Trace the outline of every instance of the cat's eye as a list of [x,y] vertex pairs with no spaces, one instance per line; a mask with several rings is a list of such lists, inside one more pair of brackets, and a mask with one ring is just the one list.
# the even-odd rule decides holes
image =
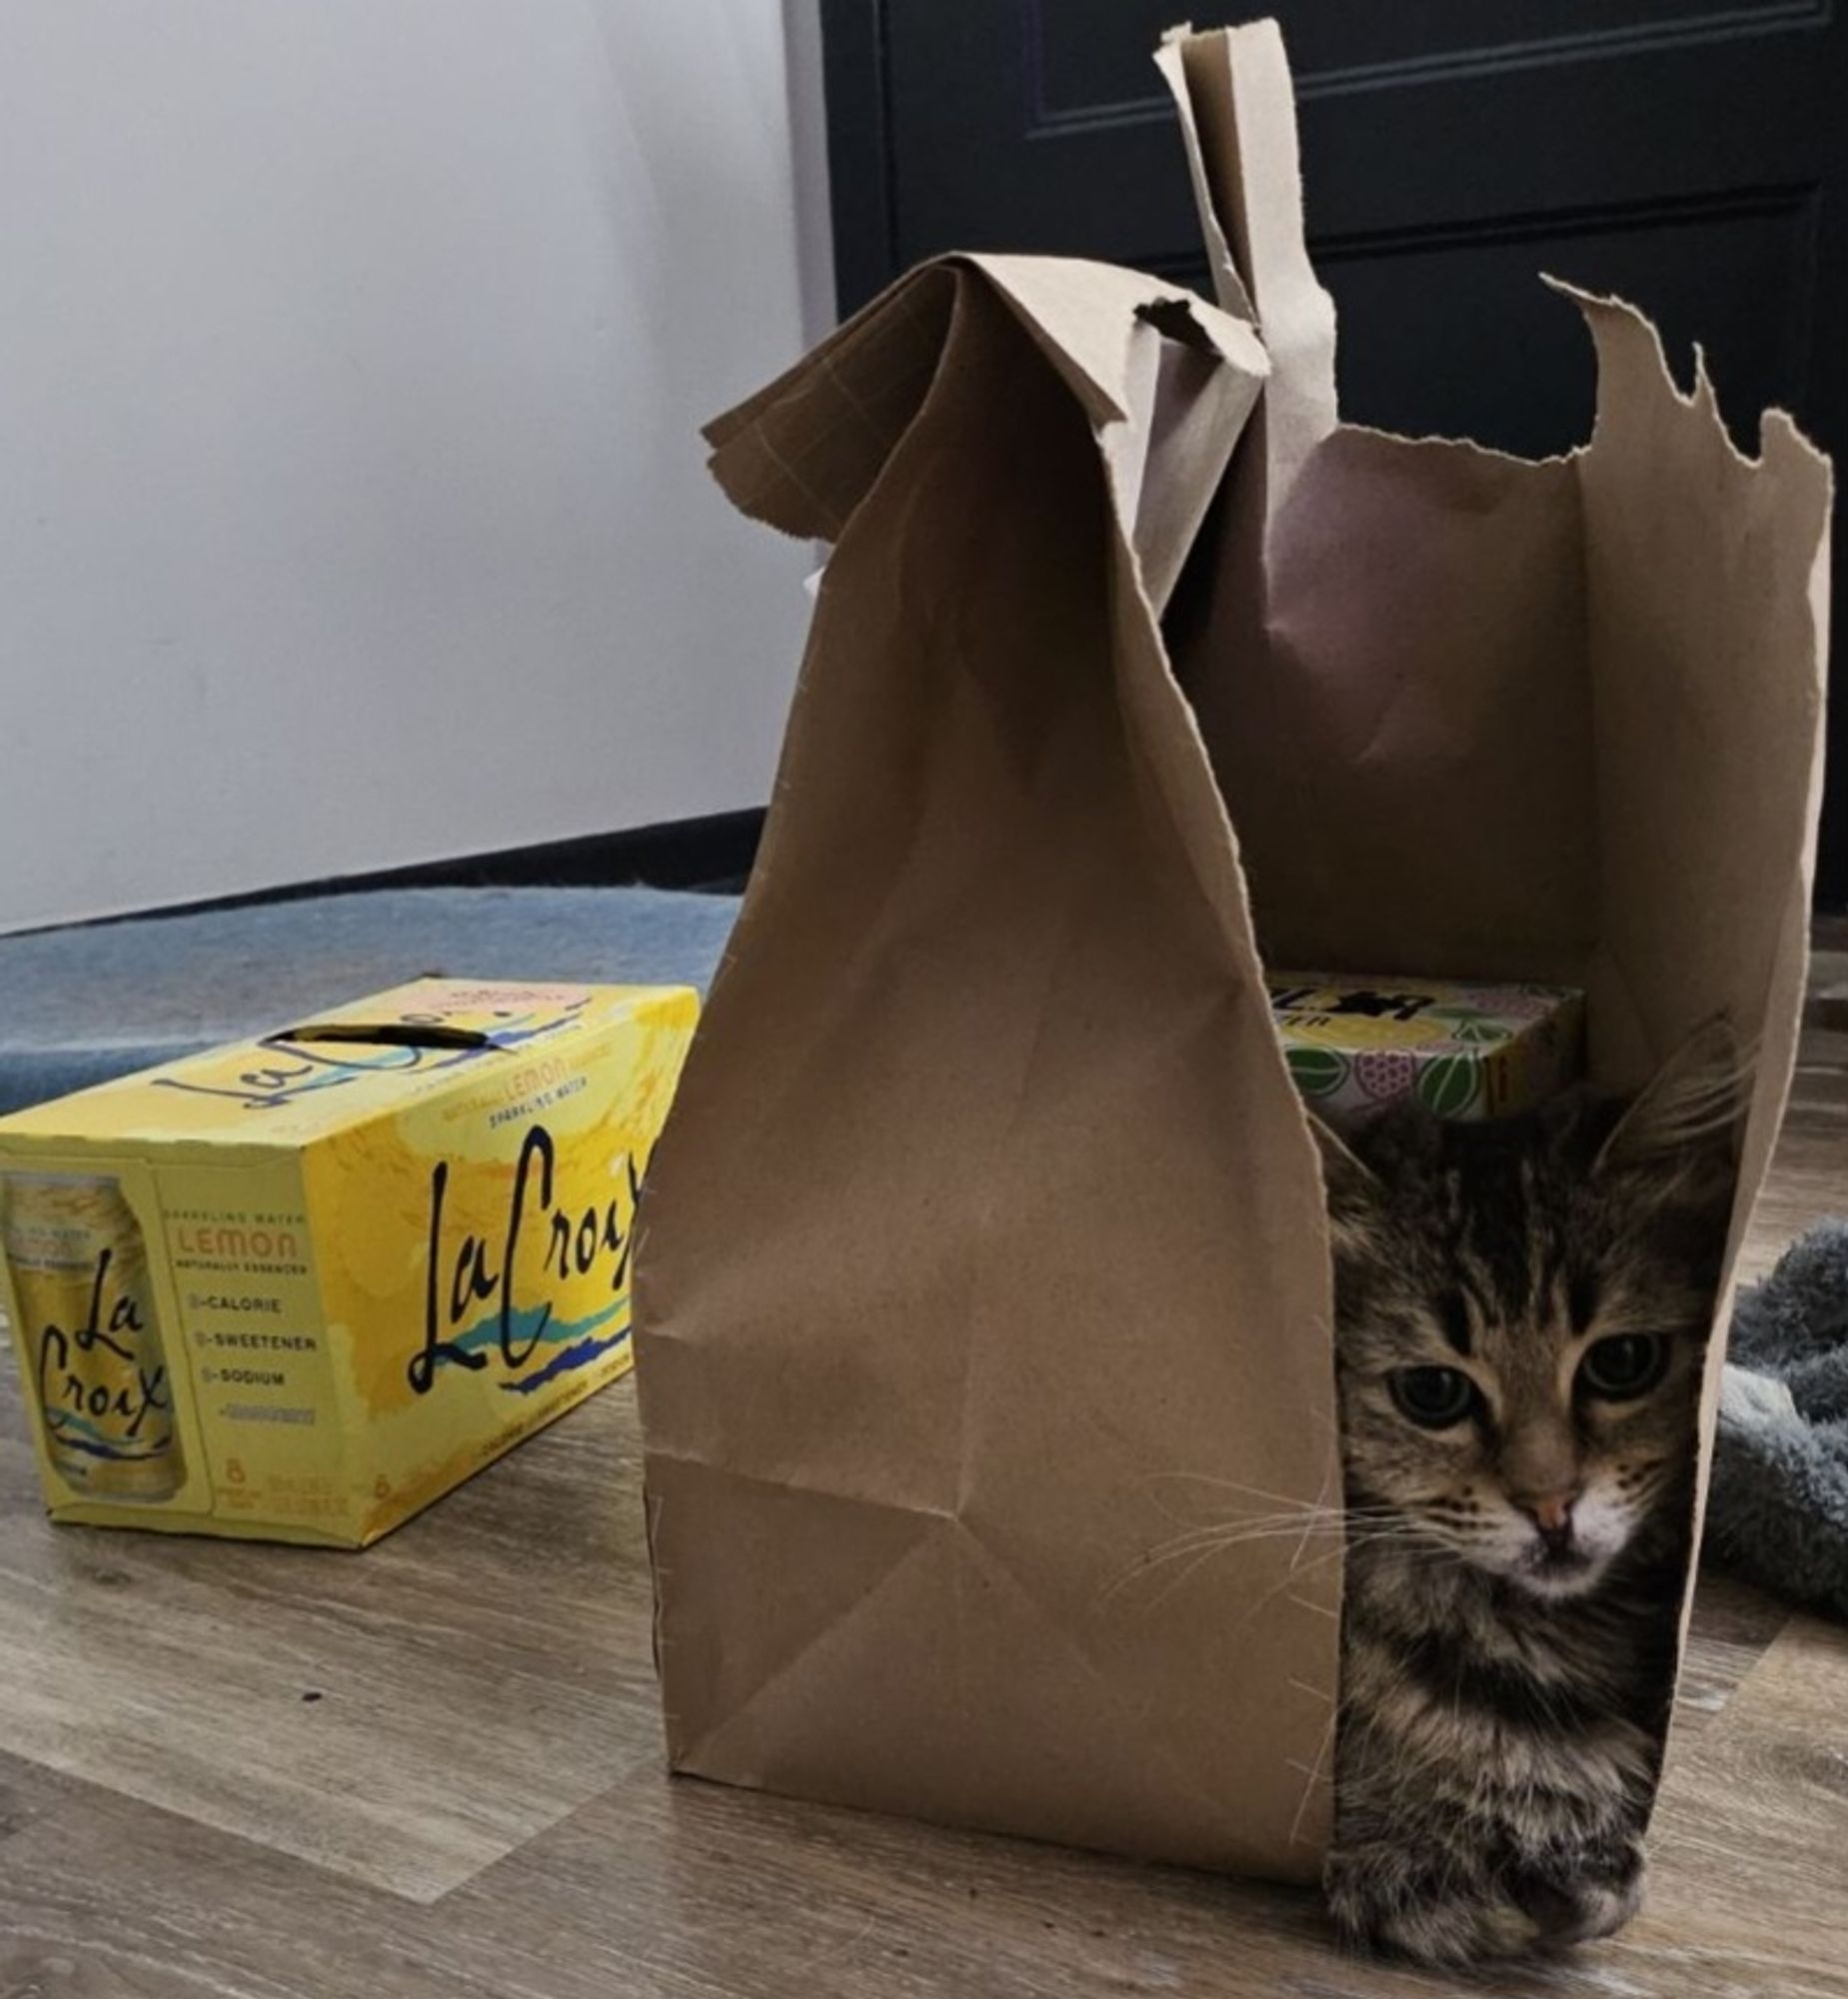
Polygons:
[[1607,1399],[1631,1399],[1644,1393],[1661,1381],[1669,1360],[1669,1344],[1659,1336],[1640,1332],[1610,1335],[1593,1342],[1583,1356],[1578,1371],[1578,1381],[1584,1392]]
[[1476,1405],[1477,1391],[1471,1378],[1459,1369],[1437,1365],[1423,1365],[1397,1369],[1389,1376],[1388,1385],[1396,1406],[1412,1422],[1431,1429],[1451,1427],[1472,1413]]

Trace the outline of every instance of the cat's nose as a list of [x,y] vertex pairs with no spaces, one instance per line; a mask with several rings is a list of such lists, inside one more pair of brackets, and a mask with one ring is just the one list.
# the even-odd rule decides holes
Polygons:
[[1577,1489],[1562,1489],[1550,1493],[1521,1499],[1518,1503],[1531,1518],[1548,1548],[1557,1551],[1569,1546],[1572,1535],[1572,1511],[1578,1495]]

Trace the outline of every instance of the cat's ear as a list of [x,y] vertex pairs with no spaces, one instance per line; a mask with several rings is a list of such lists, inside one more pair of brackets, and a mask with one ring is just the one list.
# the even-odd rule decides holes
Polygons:
[[1345,1237],[1365,1231],[1376,1212],[1383,1183],[1341,1135],[1311,1111],[1304,1111],[1307,1123],[1320,1155],[1327,1207],[1338,1243]]
[[1729,1168],[1735,1156],[1755,1060],[1755,1050],[1744,1045],[1724,1015],[1711,1018],[1698,1027],[1624,1110],[1597,1153],[1594,1172],[1652,1171],[1669,1177],[1722,1163]]
[[1341,1135],[1313,1111],[1304,1109],[1305,1119],[1321,1156],[1324,1176],[1331,1188],[1352,1183],[1358,1186],[1377,1187],[1377,1177]]

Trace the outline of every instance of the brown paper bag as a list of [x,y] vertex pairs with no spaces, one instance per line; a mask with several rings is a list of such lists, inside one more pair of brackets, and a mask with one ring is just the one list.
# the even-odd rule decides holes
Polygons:
[[1756,463],[1729,446],[1705,381],[1678,395],[1651,327],[1624,305],[1580,298],[1599,355],[1598,427],[1585,451],[1537,466],[1463,444],[1402,441],[1335,421],[1332,312],[1303,254],[1289,82],[1274,24],[1167,45],[1219,291],[1219,309],[1129,272],[1057,260],[958,257],[918,270],[710,433],[717,476],[742,509],[790,533],[833,541],[760,864],[652,1171],[639,1264],[639,1362],[669,1755],[678,1770],[843,1803],[1290,1879],[1312,1878],[1327,1840],[1342,1551],[1327,1527],[1213,1546],[1214,1521],[1338,1502],[1328,1254],[1316,1157],[1271,1028],[1259,960],[1584,983],[1596,1076],[1630,1085],[1718,1007],[1763,1041],[1739,1209],[1760,1184],[1786,1092],[1802,982],[1816,799],[1829,469],[1780,414],[1767,417]]

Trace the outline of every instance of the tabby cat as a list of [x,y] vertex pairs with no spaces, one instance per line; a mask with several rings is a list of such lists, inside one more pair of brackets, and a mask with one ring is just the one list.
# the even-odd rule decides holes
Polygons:
[[1466,1963],[1608,1934],[1627,1920],[1641,1899],[1643,1833],[1674,1668],[1676,1613],[1691,1524],[1697,1395],[1734,1187],[1741,1064],[1730,1034],[1709,1026],[1633,1101],[1578,1091],[1532,1113],[1484,1124],[1442,1123],[1414,1109],[1389,1112],[1346,1143],[1322,1132],[1336,1268],[1336,1347],[1349,1525],[1334,1839],[1324,1884],[1343,1938],[1436,1963]]

